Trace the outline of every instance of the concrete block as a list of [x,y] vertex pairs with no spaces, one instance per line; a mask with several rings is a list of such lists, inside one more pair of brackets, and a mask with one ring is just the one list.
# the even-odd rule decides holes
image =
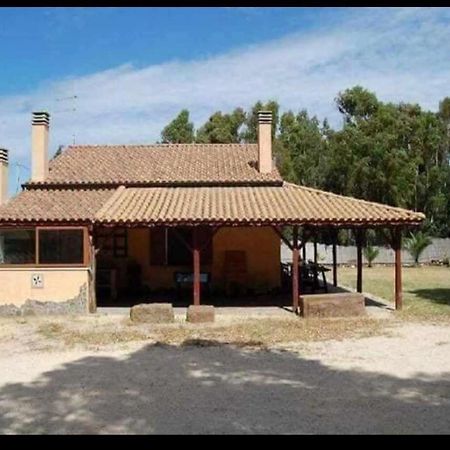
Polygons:
[[130,319],[135,322],[148,323],[173,323],[175,320],[173,308],[170,303],[154,303],[152,304],[141,304],[133,306],[130,310]]
[[361,316],[366,314],[365,307],[364,296],[359,293],[334,293],[331,294],[304,295],[300,297],[300,302],[302,309],[302,315],[305,317],[338,317]]
[[215,318],[215,313],[214,306],[210,305],[189,305],[187,312],[187,321],[193,323],[201,323],[214,322]]

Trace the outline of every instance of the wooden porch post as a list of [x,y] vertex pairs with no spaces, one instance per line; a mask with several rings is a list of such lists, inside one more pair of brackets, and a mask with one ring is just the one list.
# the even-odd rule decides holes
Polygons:
[[193,230],[193,286],[193,299],[194,305],[200,305],[200,293],[201,289],[200,284],[200,250],[197,227],[194,227]]
[[395,310],[402,310],[402,272],[401,249],[401,230],[400,229],[396,230],[395,229],[393,243],[395,254]]
[[96,286],[96,257],[97,251],[95,247],[95,231],[91,225],[88,230],[87,237],[87,246],[85,250],[89,256],[88,260],[89,262],[88,266],[89,284],[89,301],[88,308],[90,313],[95,313],[97,309]]
[[356,233],[357,255],[357,289],[356,287],[357,292],[361,293],[362,291],[362,258],[363,230],[357,228]]
[[298,229],[298,225],[293,225],[293,246],[292,253],[293,257],[292,270],[292,290],[293,312],[298,314],[299,302],[299,262]]
[[337,234],[336,230],[332,230],[332,237],[333,241],[332,244],[332,248],[333,278],[333,286],[337,288],[337,247],[336,243],[337,239]]
[[315,233],[314,236],[313,242],[314,248],[314,264],[317,264],[318,260],[317,242],[317,236]]

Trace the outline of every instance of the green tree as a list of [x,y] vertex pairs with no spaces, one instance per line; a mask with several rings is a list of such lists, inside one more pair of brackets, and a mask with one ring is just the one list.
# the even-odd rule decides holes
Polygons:
[[436,113],[422,111],[418,104],[395,104],[379,102],[372,94],[357,87],[340,95],[337,100],[338,107],[345,117],[343,129],[329,135],[329,153],[325,188],[338,193],[417,210],[424,211],[429,219],[427,226],[434,233],[445,233],[448,228],[448,199],[444,191],[448,168],[446,153],[443,143],[445,136],[443,123]]
[[447,123],[450,123],[450,97],[445,97],[439,104],[439,115],[442,120]]
[[411,233],[409,238],[405,239],[404,247],[410,254],[413,258],[416,266],[417,264],[418,266],[420,257],[423,252],[432,242],[430,237],[422,231],[415,232],[415,234]]
[[[290,165],[291,171],[289,180],[304,185],[319,188],[323,186],[324,182],[324,167],[326,163],[328,144],[322,132],[319,121],[315,116],[310,118],[306,110],[302,110],[296,116],[291,110],[281,115],[278,139],[283,149],[286,149],[290,157]],[[282,170],[282,175],[287,175]]]
[[214,113],[205,124],[198,129],[196,136],[196,142],[203,143],[238,143],[240,140],[239,132],[245,120],[245,113],[242,108],[237,108],[230,114],[224,114],[219,111]]
[[241,138],[244,142],[253,143],[257,143],[258,117],[258,111],[272,111],[272,138],[274,139],[276,135],[278,127],[279,115],[279,104],[274,100],[270,100],[264,104],[260,101],[256,102],[250,110],[246,115],[245,125],[245,129],[241,133]]
[[171,121],[163,130],[161,134],[161,138],[163,143],[190,143],[194,142],[194,128],[193,123],[189,121],[189,110],[183,109],[174,120]]
[[58,148],[52,158],[53,159],[57,158],[62,152],[64,147],[63,145],[59,145]]
[[344,117],[347,122],[354,123],[363,120],[368,120],[377,110],[379,106],[379,103],[374,93],[372,93],[360,86],[356,86],[339,93],[336,99],[336,103],[339,110],[344,116]]

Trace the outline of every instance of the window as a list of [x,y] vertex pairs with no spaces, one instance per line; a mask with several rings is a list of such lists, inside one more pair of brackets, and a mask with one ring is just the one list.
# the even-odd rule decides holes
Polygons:
[[[192,251],[183,243],[185,242],[192,248],[192,227],[180,227],[170,228],[156,227],[150,229],[150,263],[153,265],[161,265],[182,266],[191,265],[193,261]],[[202,226],[198,228],[198,237],[201,250],[200,260],[202,264],[210,264],[212,261],[212,228]]]
[[85,228],[56,228],[38,227],[33,229],[8,229],[0,230],[0,264],[35,265],[83,265],[85,262]]
[[[192,258],[192,253],[183,242],[184,241],[191,245],[192,245],[192,229],[186,228],[175,229],[171,228],[167,230],[167,265],[188,265],[192,264],[193,256]],[[175,234],[178,233],[178,236]]]
[[31,264],[35,263],[35,230],[0,230],[0,264]]
[[84,234],[82,229],[74,229],[66,230],[60,229],[56,230],[42,229],[39,232],[39,264],[82,264],[84,260],[84,254],[83,250],[84,246]]
[[108,255],[116,257],[128,257],[127,236],[127,228],[115,228],[111,229],[105,228],[98,228],[97,233],[96,242],[99,248],[101,248],[103,255]]

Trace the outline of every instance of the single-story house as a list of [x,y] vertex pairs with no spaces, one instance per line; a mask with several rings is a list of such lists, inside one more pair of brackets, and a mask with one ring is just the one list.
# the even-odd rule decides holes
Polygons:
[[[258,144],[168,144],[146,145],[73,145],[66,148],[56,158],[48,161],[49,113],[33,112],[31,150],[32,162],[31,179],[23,185],[21,193],[8,200],[8,150],[0,150],[0,305],[14,305],[18,308],[31,301],[63,305],[76,302],[88,311],[95,311],[103,288],[113,298],[136,291],[151,293],[178,287],[185,282],[192,291],[192,302],[200,305],[203,285],[225,290],[238,286],[270,293],[281,285],[280,244],[283,239],[293,251],[292,276],[292,302],[294,310],[298,312],[301,287],[299,268],[301,243],[311,231],[322,229],[335,230],[342,228],[357,230],[357,237],[368,227],[390,227],[397,252],[396,277],[396,305],[401,306],[400,232],[402,228],[420,225],[424,218],[423,214],[403,209],[334,194],[286,182],[281,177],[272,156],[272,115],[262,110],[259,114]],[[293,227],[293,241],[287,241],[282,233],[283,227]],[[358,252],[358,290],[361,286],[362,256]]]

